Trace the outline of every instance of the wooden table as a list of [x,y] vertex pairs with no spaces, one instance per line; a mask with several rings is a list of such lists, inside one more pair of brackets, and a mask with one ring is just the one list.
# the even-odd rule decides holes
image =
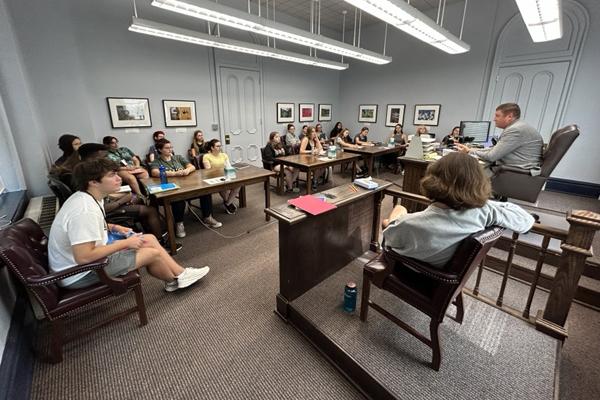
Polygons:
[[349,162],[353,162],[352,173],[352,182],[355,178],[356,174],[356,162],[360,157],[359,155],[338,151],[336,155],[336,158],[330,159],[325,155],[300,154],[281,157],[276,158],[275,162],[281,166],[278,193],[283,195],[284,170],[283,166],[291,166],[307,173],[307,194],[312,194],[312,176],[315,170],[325,168],[339,164]]
[[406,146],[396,145],[392,147],[382,146],[363,146],[359,148],[344,148],[345,152],[360,154],[365,161],[368,171],[369,176],[372,176],[374,163],[375,158],[383,155],[395,153],[399,155],[402,150],[406,148],[404,147]]
[[279,263],[280,289],[277,298],[277,310],[282,317],[287,318],[286,306],[292,301],[370,249],[376,252],[379,248],[380,214],[381,202],[384,196],[384,190],[392,184],[384,180],[374,179],[379,185],[377,189],[369,190],[358,187],[358,191],[351,190],[351,184],[345,184],[320,193],[332,196],[328,201],[338,207],[315,217],[285,204],[265,210],[266,214],[279,220]]
[[[169,177],[169,183],[175,183],[181,187],[177,189],[158,193],[152,195],[160,204],[164,206],[169,239],[169,244],[173,255],[177,253],[175,238],[175,233],[173,215],[171,207],[172,202],[191,199],[241,186],[239,198],[240,208],[246,207],[246,196],[245,185],[256,184],[254,183],[264,182],[265,200],[265,208],[270,207],[270,201],[269,178],[277,174],[271,171],[253,166],[248,166],[241,169],[236,169],[236,178],[216,184],[209,184],[203,181],[207,179],[221,177],[224,175],[224,171],[220,169],[197,170],[189,175],[184,177]],[[146,186],[160,183],[159,178],[148,178],[140,181]],[[266,215],[266,221],[270,220],[269,215]]]

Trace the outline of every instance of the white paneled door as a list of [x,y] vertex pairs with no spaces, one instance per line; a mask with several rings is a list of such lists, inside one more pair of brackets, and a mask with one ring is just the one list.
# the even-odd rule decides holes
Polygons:
[[[558,110],[563,91],[565,88],[567,75],[569,68],[569,62],[552,62],[517,66],[503,67],[499,68],[497,78],[492,84],[492,96],[487,108],[487,116],[493,120],[493,114],[497,105],[508,102],[515,102],[521,107],[522,119],[538,129],[546,143],[557,123]],[[502,130],[496,129],[497,136]]]
[[[223,151],[227,152],[232,163],[243,162],[262,167],[260,148],[265,141],[262,137],[261,105],[260,101],[261,85],[259,71],[255,70],[234,68],[221,66],[219,70],[219,90],[221,123],[223,139]],[[229,144],[227,144],[227,138],[229,138]]]

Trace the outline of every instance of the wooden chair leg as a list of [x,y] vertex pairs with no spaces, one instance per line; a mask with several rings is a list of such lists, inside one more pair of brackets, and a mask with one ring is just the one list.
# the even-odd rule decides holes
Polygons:
[[363,286],[362,290],[361,303],[360,319],[363,323],[367,320],[368,314],[369,302],[370,292],[370,288],[371,284],[369,276],[365,273],[363,273]]
[[441,355],[439,337],[439,321],[431,320],[430,324],[430,328],[431,346],[433,354],[432,359],[432,363],[431,368],[438,372],[440,367],[441,361]]
[[462,291],[461,290],[456,298],[454,303],[456,307],[456,314],[455,321],[459,323],[460,324],[462,324],[464,316],[464,312],[463,297]]
[[141,285],[137,285],[134,289],[135,296],[138,314],[140,321],[140,325],[142,326],[146,325],[148,321],[147,318],[146,309],[142,290]]
[[49,361],[52,363],[59,363],[63,361],[62,352],[64,337],[64,329],[63,322],[61,319],[50,322],[51,342],[50,357]]

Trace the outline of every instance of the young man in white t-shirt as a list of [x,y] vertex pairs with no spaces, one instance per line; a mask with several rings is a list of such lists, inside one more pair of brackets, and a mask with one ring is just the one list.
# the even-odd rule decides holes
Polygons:
[[[171,292],[191,285],[204,277],[209,271],[209,267],[195,268],[184,268],[175,262],[152,234],[135,233],[129,228],[106,222],[103,204],[103,200],[106,196],[119,190],[122,181],[117,172],[120,166],[109,159],[98,159],[81,162],[74,168],[73,177],[78,191],[69,197],[57,214],[51,228],[48,246],[50,268],[53,272],[67,269],[76,265],[89,263],[108,256],[109,261],[105,269],[108,275],[115,276],[123,275],[132,270],[146,267],[150,275],[165,281],[165,290]],[[87,287],[99,282],[96,272],[88,271],[64,279],[58,284],[66,288],[77,289]],[[108,243],[108,231],[128,236],[124,239]]]

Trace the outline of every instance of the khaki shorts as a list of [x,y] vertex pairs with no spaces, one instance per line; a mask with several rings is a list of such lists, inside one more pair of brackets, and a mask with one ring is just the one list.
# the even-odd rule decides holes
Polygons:
[[[127,249],[115,253],[108,256],[108,265],[104,269],[109,276],[114,277],[124,275],[135,269],[135,263],[136,251],[132,249]],[[100,280],[97,273],[93,271],[88,271],[82,278],[67,286],[64,288],[71,289],[79,289],[91,286],[101,281]]]

